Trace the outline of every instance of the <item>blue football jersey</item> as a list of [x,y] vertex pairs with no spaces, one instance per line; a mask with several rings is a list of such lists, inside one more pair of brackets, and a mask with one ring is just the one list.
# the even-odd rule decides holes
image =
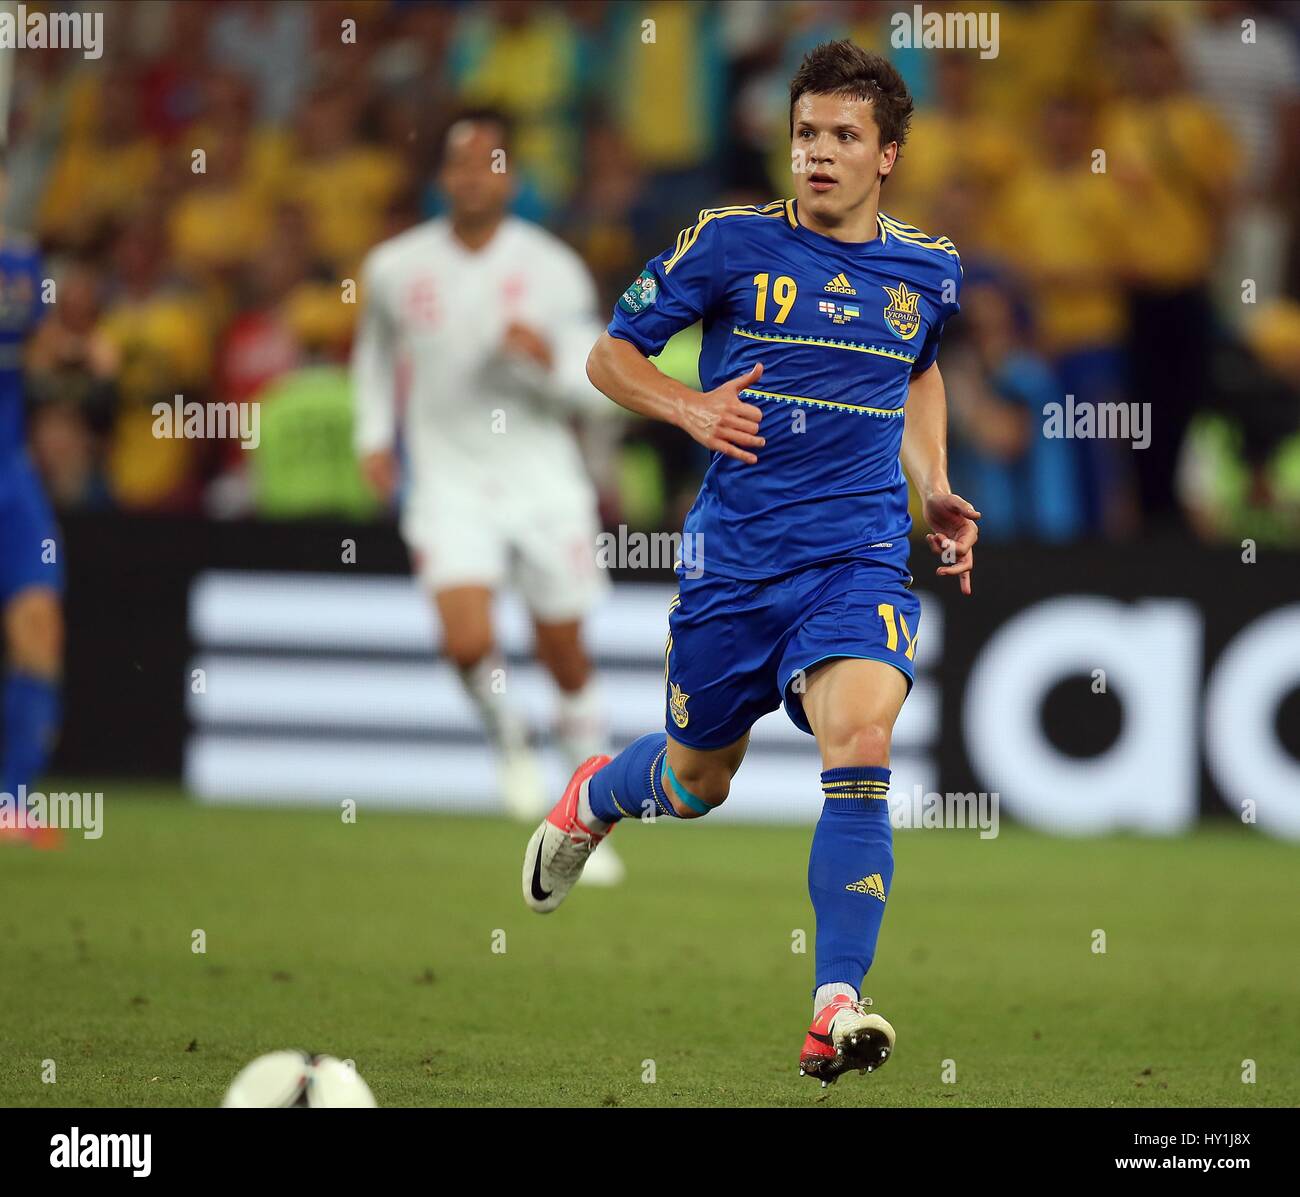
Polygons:
[[701,385],[707,391],[763,362],[763,377],[740,397],[764,411],[760,431],[766,442],[753,466],[716,452],[685,524],[700,557],[694,568],[753,581],[844,558],[891,563],[906,572],[910,526],[906,481],[899,461],[909,380],[935,363],[943,323],[959,309],[961,265],[954,245],[880,213],[875,240],[845,244],[803,227],[794,200],[704,210],[695,225],[681,232],[673,249],[652,261],[619,300],[607,330],[650,356],[661,351],[674,332],[702,320]]
[[0,463],[24,450],[25,442],[23,424],[23,352],[25,342],[44,313],[41,298],[42,276],[39,254],[35,247],[15,242],[0,243]]

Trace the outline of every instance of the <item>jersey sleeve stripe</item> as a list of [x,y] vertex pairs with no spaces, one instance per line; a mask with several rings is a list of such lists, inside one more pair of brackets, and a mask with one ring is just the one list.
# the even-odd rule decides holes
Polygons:
[[877,215],[883,229],[886,229],[900,239],[924,248],[940,250],[954,257],[959,257],[955,245],[946,237],[933,238],[911,226],[906,226],[882,213]]
[[702,210],[696,225],[680,232],[674,251],[664,263],[664,275],[669,274],[676,265],[692,248],[704,227],[714,220],[735,216],[753,216],[763,218],[780,218],[783,213],[782,206],[784,201],[776,201],[759,209],[753,206],[736,206]]

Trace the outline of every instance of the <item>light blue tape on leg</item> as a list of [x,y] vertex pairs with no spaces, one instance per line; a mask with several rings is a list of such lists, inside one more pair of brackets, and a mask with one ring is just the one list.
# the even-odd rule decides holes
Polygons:
[[680,800],[699,815],[707,815],[712,810],[710,806],[694,795],[679,782],[669,764],[665,758],[663,773]]

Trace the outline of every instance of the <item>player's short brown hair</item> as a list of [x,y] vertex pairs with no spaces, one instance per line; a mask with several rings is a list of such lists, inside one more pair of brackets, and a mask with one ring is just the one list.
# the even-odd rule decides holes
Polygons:
[[820,44],[806,54],[790,85],[790,132],[793,137],[795,104],[805,94],[828,94],[859,98],[871,102],[872,114],[879,131],[881,148],[893,141],[901,148],[907,136],[913,111],[913,101],[903,77],[887,58],[863,49],[851,41],[845,39]]

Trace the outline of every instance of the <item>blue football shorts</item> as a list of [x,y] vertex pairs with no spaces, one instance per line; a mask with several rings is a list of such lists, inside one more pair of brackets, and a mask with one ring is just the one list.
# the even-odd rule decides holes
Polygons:
[[800,684],[818,664],[836,658],[862,658],[890,663],[906,676],[910,693],[920,614],[920,600],[910,589],[912,579],[906,571],[890,563],[846,560],[814,566],[772,579],[753,581],[704,574],[692,579],[679,571],[679,591],[670,604],[669,633],[666,649],[666,729],[670,737],[690,747],[706,750],[724,747],[740,739],[759,718],[783,704],[791,721],[804,732],[813,734],[803,709]]

